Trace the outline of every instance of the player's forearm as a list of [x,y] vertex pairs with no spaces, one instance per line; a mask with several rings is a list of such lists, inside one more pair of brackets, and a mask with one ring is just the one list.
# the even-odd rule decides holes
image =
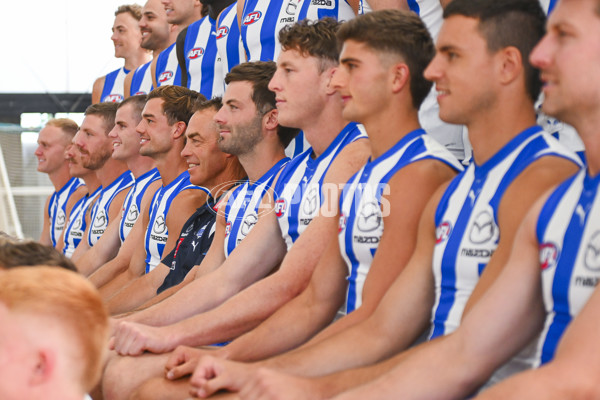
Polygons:
[[104,286],[114,279],[126,270],[128,266],[126,262],[119,257],[117,257],[102,266],[89,276],[89,280],[98,288]]
[[152,281],[146,275],[137,279],[110,298],[107,303],[108,309],[112,316],[130,311],[152,298],[156,293],[156,288]]

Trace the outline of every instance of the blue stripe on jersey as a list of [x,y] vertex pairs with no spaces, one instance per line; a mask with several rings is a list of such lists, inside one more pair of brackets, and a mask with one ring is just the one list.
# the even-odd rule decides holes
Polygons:
[[[237,20],[237,3],[235,2],[222,12],[218,22],[217,34],[216,38],[218,51],[224,67],[224,73],[229,72],[232,68],[245,60],[244,48],[241,42],[240,29]],[[225,45],[221,48],[221,42],[225,39]]]
[[417,1],[418,0],[407,0],[408,5],[411,11],[415,12],[418,15],[420,15],[420,7]]
[[[150,66],[152,62],[151,61],[139,67],[134,71],[131,82],[128,95],[131,96],[144,94],[148,94],[153,88],[151,76],[151,70]],[[149,80],[149,85],[148,83],[148,79],[144,79],[148,76]]]
[[[236,248],[239,242],[245,235],[240,236],[242,224],[246,221],[246,217],[250,212],[256,214],[257,218],[263,197],[268,193],[275,177],[279,171],[289,160],[287,157],[280,160],[275,164],[255,182],[251,182],[247,181],[234,189],[228,199],[225,209],[225,219],[228,225],[224,246],[226,258]],[[242,202],[240,196],[244,196]]]
[[176,43],[173,43],[159,54],[157,59],[155,73],[155,78],[158,86],[167,85],[181,85],[181,71],[179,67],[176,52]]
[[[186,67],[188,77],[187,82],[188,88],[195,90],[199,92],[209,99],[216,95],[222,95],[222,87],[217,88],[215,94],[213,86],[215,78],[215,74],[221,74],[222,70],[219,64],[217,47],[216,42],[216,21],[207,16],[189,25],[187,29],[184,44],[184,51]],[[200,61],[200,66],[194,65]]]
[[[558,206],[558,204],[568,189],[573,183],[577,176],[577,173],[557,187],[557,189],[550,195],[540,211],[540,215],[552,215],[553,210]],[[541,243],[544,233],[546,230],[551,219],[545,218],[539,218],[537,222],[536,229],[536,234],[539,242]]]
[[544,10],[547,11],[547,15],[551,15],[550,14],[553,10],[557,2],[557,0],[550,0],[548,7],[548,10]]
[[153,169],[143,174],[134,181],[133,185],[130,189],[125,198],[122,217],[119,226],[119,235],[122,243],[126,238],[139,216],[139,212],[141,211],[141,203],[147,189],[151,183],[161,178],[160,174],[157,168],[153,168]]
[[63,238],[63,253],[70,258],[75,249],[83,238],[86,227],[85,215],[86,215],[88,209],[94,200],[102,190],[101,185],[91,194],[87,194],[78,201],[74,206],[71,212]]
[[48,215],[50,219],[49,232],[53,248],[56,247],[58,240],[64,229],[66,221],[66,206],[71,196],[79,187],[83,185],[83,181],[78,178],[73,177],[60,189],[52,194],[48,208]]
[[[572,309],[571,292],[576,290],[572,281],[572,276],[578,264],[577,260],[580,255],[580,249],[590,216],[590,211],[595,203],[600,176],[593,178],[586,174],[583,180],[581,193],[573,212],[564,236],[558,263],[555,270],[552,284],[553,318],[544,338],[541,350],[541,364],[545,363],[551,360],[554,356],[558,343],[573,317],[579,311]],[[553,202],[544,206],[538,218],[549,220],[556,210],[552,205],[558,206],[557,196],[562,196],[576,183],[580,184],[581,180],[576,179],[585,172],[581,172],[572,178],[566,181],[558,188],[556,197],[554,193],[548,198]],[[537,241],[543,240],[545,236],[540,236]],[[578,213],[580,209],[583,214]],[[597,220],[591,223],[596,224]],[[587,260],[583,260],[584,265]]]

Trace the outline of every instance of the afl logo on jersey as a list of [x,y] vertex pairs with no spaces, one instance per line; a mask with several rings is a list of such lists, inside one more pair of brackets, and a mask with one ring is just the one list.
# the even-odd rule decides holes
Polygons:
[[115,103],[120,102],[123,100],[123,96],[119,94],[110,94],[104,98],[104,102],[111,102]]
[[217,28],[216,36],[216,40],[221,39],[226,36],[227,36],[229,31],[228,27],[224,26]]
[[548,268],[551,268],[556,266],[559,255],[558,247],[553,243],[544,243],[539,246],[539,258],[541,269],[544,270]]
[[376,202],[370,202],[363,204],[358,217],[357,224],[358,229],[363,232],[370,232],[375,230],[380,227],[382,220],[379,204]]
[[71,229],[73,230],[71,231],[77,231],[81,230],[82,226],[83,219],[84,217],[82,216],[80,217],[78,217],[74,222]]
[[440,244],[448,239],[452,231],[452,227],[449,222],[446,221],[439,225],[436,229],[436,244]]
[[156,220],[153,227],[153,232],[157,234],[161,234],[165,232],[167,228],[166,225],[165,220],[163,215],[160,215]]
[[173,76],[173,72],[171,71],[165,71],[159,75],[159,82],[162,83],[166,82],[172,78]]
[[278,218],[283,216],[286,212],[287,204],[285,199],[278,199],[275,203],[274,209],[275,213]]
[[230,234],[231,230],[231,222],[227,222],[225,229],[225,235],[228,236]]
[[244,18],[243,25],[247,26],[259,21],[262,16],[262,13],[259,11],[255,11],[250,13]]
[[190,50],[187,55],[188,59],[196,59],[200,57],[204,54],[204,49],[200,47],[198,47]]
[[600,271],[600,231],[596,231],[592,236],[586,248],[585,253],[585,265],[589,270],[596,271]]
[[498,229],[490,212],[487,211],[483,211],[477,215],[473,222],[469,236],[470,241],[475,244],[482,244],[487,242],[493,239],[497,234]]
[[339,219],[338,232],[339,233],[340,233],[345,230],[346,226],[347,218],[345,215],[341,214]]

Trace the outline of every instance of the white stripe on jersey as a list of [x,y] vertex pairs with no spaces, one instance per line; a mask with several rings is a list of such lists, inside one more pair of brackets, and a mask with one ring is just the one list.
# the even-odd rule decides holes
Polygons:
[[419,129],[409,133],[377,159],[368,161],[348,182],[345,186],[340,201],[340,229],[338,237],[341,254],[345,261],[348,268],[348,284],[345,312],[349,313],[362,305],[362,290],[373,259],[384,230],[383,217],[392,210],[382,202],[382,196],[389,193],[388,181],[401,169],[414,162],[426,159],[434,159],[444,162],[457,171],[462,171],[462,167],[458,160],[444,147],[426,134],[424,130]]
[[151,183],[161,178],[160,174],[157,168],[154,168],[134,180],[133,186],[131,188],[128,192],[123,203],[123,210],[119,227],[119,236],[122,243],[130,232],[138,218],[141,210],[141,203],[147,189]]
[[237,20],[237,3],[235,2],[222,12],[219,18],[216,36],[216,42],[219,55],[221,59],[221,65],[223,69],[223,77],[235,66],[245,61],[245,51],[241,39],[240,32]]
[[122,67],[117,70],[111,72],[105,76],[104,84],[101,95],[101,102],[121,102],[124,98],[124,82],[125,78],[129,71]]
[[155,75],[157,86],[170,85],[179,85],[181,82],[180,72],[176,51],[176,43],[174,43],[159,54],[156,64]]

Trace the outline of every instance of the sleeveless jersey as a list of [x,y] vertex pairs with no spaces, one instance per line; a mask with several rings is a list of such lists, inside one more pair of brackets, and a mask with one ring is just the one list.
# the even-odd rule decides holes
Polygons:
[[70,214],[63,237],[64,246],[63,247],[63,253],[70,258],[78,245],[83,238],[86,228],[86,223],[85,216],[90,206],[102,190],[101,185],[91,194],[87,194],[79,200],[74,206]]
[[278,37],[278,33],[284,26],[292,24],[297,21],[298,8],[300,7],[302,0],[283,0],[279,1],[261,0],[246,0],[244,4],[240,31],[242,40],[248,61],[276,61],[281,49]]
[[173,43],[159,54],[157,59],[155,73],[155,78],[158,86],[169,85],[181,85],[181,70],[180,72],[176,51],[176,43]]
[[524,169],[543,156],[552,155],[564,157],[578,163],[577,157],[539,127],[534,126],[520,133],[480,167],[472,161],[466,171],[458,175],[450,184],[441,199],[435,212],[436,240],[432,263],[435,280],[435,304],[432,311],[432,327],[431,338],[451,333],[458,327],[466,303],[497,246],[500,235],[497,216],[498,208],[506,189]]
[[571,320],[577,316],[592,294],[600,278],[600,201],[598,193],[599,176],[591,177],[583,170],[559,186],[548,198],[539,215],[536,230],[539,247],[543,295],[547,317],[538,346],[539,357],[536,361],[539,365],[552,360],[559,341]]
[[302,19],[316,20],[327,17],[333,18],[339,21],[347,21],[354,18],[355,16],[354,12],[346,0],[302,0],[302,5],[298,9],[297,21],[304,20]]
[[133,227],[139,216],[141,208],[141,204],[144,194],[151,183],[161,178],[160,174],[156,168],[154,168],[134,180],[133,186],[131,187],[126,196],[123,205],[123,211],[119,227],[119,235],[122,243],[124,241]]
[[429,137],[422,128],[409,133],[391,148],[374,160],[369,160],[348,182],[343,189],[340,201],[340,225],[338,239],[341,253],[349,269],[347,295],[345,312],[349,313],[361,306],[363,286],[384,230],[383,217],[391,212],[389,202],[381,197],[390,193],[388,182],[400,169],[414,162],[426,159],[432,159],[441,161],[458,171],[463,169],[458,160],[440,144]]
[[331,189],[323,186],[324,177],[333,161],[346,145],[359,139],[367,137],[363,126],[356,123],[350,123],[342,130],[324,152],[316,159],[311,148],[295,158],[283,169],[274,187],[275,211],[283,237],[289,250],[300,234],[304,231],[306,227],[318,213],[323,201],[325,190]]
[[[185,35],[184,47],[185,61],[185,69],[187,72],[187,87],[202,94],[208,99],[218,96],[222,96],[224,91],[223,83],[224,77],[220,58],[217,50],[216,39],[216,22],[208,16],[206,16],[188,26]],[[180,69],[185,70],[182,66]]]
[[216,43],[223,70],[223,77],[235,66],[245,61],[246,57],[241,39],[239,26],[237,20],[237,3],[235,2],[221,12],[217,22],[216,37]]
[[189,172],[186,170],[170,183],[166,186],[163,186],[157,190],[153,198],[150,209],[150,216],[147,228],[144,241],[146,253],[146,273],[150,272],[160,263],[169,232],[166,223],[167,216],[173,199],[180,193],[185,190],[190,189],[203,190],[208,192],[205,188],[194,185],[190,183]]
[[101,95],[101,102],[121,102],[124,98],[124,81],[126,76],[130,71],[123,67],[111,72],[105,76],[104,84]]
[[109,210],[114,197],[123,190],[132,186],[134,179],[130,171],[127,171],[122,174],[110,184],[102,189],[97,200],[93,206],[90,220],[91,226],[88,231],[87,240],[90,247],[92,247],[99,239],[106,229],[109,223]]
[[153,90],[153,85],[151,73],[151,67],[152,61],[151,61],[137,68],[133,73],[128,95],[130,96],[139,95],[144,95],[149,93]]
[[65,227],[66,221],[66,206],[68,201],[71,196],[78,188],[84,184],[79,178],[71,178],[62,188],[52,194],[49,203],[47,212],[49,217],[49,233],[53,248],[56,247],[58,239],[59,239]]
[[258,221],[261,211],[260,209],[261,201],[271,188],[274,179],[278,172],[289,160],[289,158],[283,158],[273,166],[261,177],[255,182],[246,181],[232,190],[225,205],[224,217],[226,222],[224,245],[224,253],[227,258],[236,247],[249,233],[254,226]]

